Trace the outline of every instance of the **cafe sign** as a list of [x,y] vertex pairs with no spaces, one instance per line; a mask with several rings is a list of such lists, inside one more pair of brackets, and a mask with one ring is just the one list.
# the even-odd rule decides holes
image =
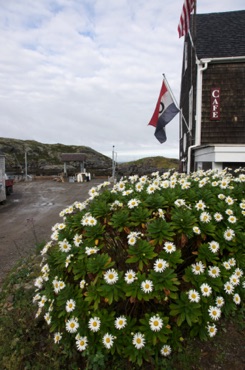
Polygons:
[[211,88],[211,101],[210,118],[212,120],[220,120],[220,88]]

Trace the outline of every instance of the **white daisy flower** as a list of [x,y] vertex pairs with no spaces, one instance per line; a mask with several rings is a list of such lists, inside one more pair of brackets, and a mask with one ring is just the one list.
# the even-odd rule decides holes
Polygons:
[[33,303],[39,301],[41,299],[41,295],[39,293],[35,295],[32,300]]
[[217,307],[222,307],[225,303],[225,301],[223,297],[222,296],[218,296],[215,301]]
[[122,195],[125,196],[129,195],[134,191],[130,189],[123,191]]
[[118,184],[116,186],[117,190],[121,192],[125,190],[125,183],[122,181],[118,182]]
[[58,242],[59,247],[60,251],[67,253],[71,250],[72,246],[65,238],[63,241]]
[[120,329],[122,329],[127,325],[127,321],[126,317],[122,316],[121,316],[117,318],[116,317],[115,324],[116,329],[122,330]]
[[239,276],[238,278],[236,274],[233,274],[231,275],[229,280],[231,284],[235,286],[239,285],[240,281]]
[[84,279],[80,281],[80,288],[83,289],[84,289],[85,285],[86,285],[86,281]]
[[48,273],[50,270],[49,266],[50,265],[46,264],[42,267],[41,272],[44,273]]
[[86,336],[81,337],[79,336],[76,340],[76,346],[78,350],[79,351],[83,351],[87,348],[88,344],[88,340]]
[[134,236],[130,236],[130,238],[128,235],[128,244],[132,246],[136,244],[137,240],[138,239]]
[[[226,189],[229,185],[229,180],[227,179],[223,179],[220,183],[220,188],[222,189]],[[225,199],[225,197],[222,193],[223,197],[222,199]]]
[[152,194],[156,191],[157,187],[153,184],[151,184],[147,187],[146,192],[147,190],[147,194]]
[[54,332],[54,343],[57,343],[55,344],[59,343],[62,338],[62,334],[60,332],[56,332],[55,334]]
[[201,231],[199,227],[195,226],[193,228],[193,232],[198,235],[202,234],[201,233]]
[[214,323],[213,325],[209,325],[207,326],[208,334],[210,337],[214,337],[216,335],[217,331],[216,325]]
[[88,255],[96,254],[99,250],[97,247],[90,247],[92,248],[88,247],[85,247],[85,253]]
[[89,321],[88,326],[91,331],[95,332],[99,331],[101,323],[101,319],[100,321],[99,317],[92,317],[94,318],[90,318]]
[[210,306],[208,310],[209,316],[214,320],[218,320],[221,316],[221,309],[218,307],[214,306]]
[[57,230],[61,230],[65,229],[66,225],[67,224],[61,223],[57,224],[56,223],[56,228]]
[[155,272],[163,272],[166,268],[168,265],[168,264],[165,260],[161,259],[157,259],[155,262],[153,267]]
[[134,346],[138,349],[140,349],[144,347],[145,345],[145,338],[144,334],[138,333],[137,333],[133,336],[133,340],[132,342]]
[[51,317],[49,312],[47,312],[44,316],[44,318],[48,325],[52,324],[51,323]]
[[67,299],[66,306],[66,310],[67,312],[71,312],[75,309],[76,305],[76,302],[72,299],[68,300]]
[[71,258],[75,255],[71,254],[66,257],[65,265],[66,269],[69,265],[71,261]]
[[57,230],[55,231],[51,234],[51,238],[53,241],[57,241],[59,237],[59,234]]
[[185,200],[183,199],[178,199],[176,200],[175,200],[174,204],[178,207],[185,206]]
[[142,183],[140,182],[139,182],[135,185],[135,189],[137,192],[141,192],[142,191],[144,187]]
[[132,270],[128,270],[125,274],[124,280],[125,280],[127,284],[130,284],[134,282],[136,278],[136,273]]
[[200,200],[196,203],[195,208],[198,210],[202,210],[203,212],[206,207],[205,203],[201,200]]
[[228,261],[224,261],[222,264],[225,268],[226,270],[230,270],[231,268],[231,267]]
[[243,270],[239,268],[236,268],[234,272],[235,275],[239,278],[243,276]]
[[40,289],[42,288],[43,284],[43,279],[40,275],[38,278],[37,277],[34,283],[34,287],[35,286]]
[[88,219],[88,226],[95,226],[97,224],[97,220],[93,217],[91,215]]
[[168,253],[170,253],[170,254],[176,251],[176,245],[175,247],[174,243],[170,242],[165,242],[164,245],[163,249]]
[[235,233],[234,230],[228,228],[224,233],[224,236],[225,240],[230,241],[235,237]]
[[219,277],[220,275],[220,271],[219,267],[215,266],[209,266],[208,271],[208,275],[214,278]]
[[211,295],[212,293],[212,289],[208,284],[204,283],[200,286],[201,291],[203,296],[207,296],[207,297]]
[[74,319],[74,317],[70,319],[66,322],[66,330],[71,333],[73,333],[77,332],[78,326],[79,328],[78,318],[75,317]]
[[165,357],[170,355],[171,353],[171,347],[168,345],[163,345],[163,348],[162,346],[160,353],[161,351],[161,355],[165,356]]
[[214,218],[216,222],[218,222],[222,221],[223,217],[221,213],[217,212],[214,214]]
[[106,333],[103,337],[102,341],[104,345],[107,349],[110,349],[113,345],[115,337],[108,333]]
[[74,244],[76,247],[80,247],[79,246],[82,242],[82,235],[76,234],[73,239]]
[[165,180],[161,182],[161,186],[164,190],[165,189],[169,188],[170,184],[169,180]]
[[219,249],[219,243],[215,241],[212,241],[207,244],[209,244],[209,248],[211,252],[216,253]]
[[147,181],[147,177],[145,176],[141,176],[139,180],[141,183],[146,183]]
[[224,289],[226,293],[230,295],[231,294],[232,294],[234,290],[234,286],[235,285],[231,284],[229,281],[224,284]]
[[211,220],[211,215],[207,212],[202,212],[200,215],[200,221],[204,223],[209,223]]
[[153,282],[150,280],[146,280],[141,283],[141,288],[144,292],[145,293],[149,293],[153,291]]
[[151,317],[149,321],[150,329],[153,331],[157,331],[157,332],[161,330],[163,326],[163,321],[158,315],[154,315],[156,316]]
[[205,268],[205,266],[200,260],[199,262],[195,262],[197,263],[191,265],[192,271],[195,275],[199,275],[204,272]]
[[159,217],[163,219],[164,221],[165,219],[164,211],[163,210],[159,208],[158,211],[158,213]]
[[130,209],[134,208],[138,206],[140,202],[140,200],[135,199],[131,199],[127,204]]
[[188,292],[188,297],[190,301],[190,302],[194,302],[198,303],[200,300],[200,295],[196,290],[192,289]]
[[245,201],[244,201],[239,204],[239,205],[241,209],[245,210]]
[[233,210],[229,209],[228,209],[224,212],[229,216],[233,215]]
[[234,303],[237,305],[239,305],[241,303],[241,299],[239,294],[235,293],[237,294],[234,294],[233,299]]
[[104,278],[106,282],[106,283],[111,285],[116,283],[119,278],[118,275],[117,271],[114,269],[110,269],[104,274]]
[[88,193],[90,197],[94,198],[94,197],[99,195],[99,194],[96,188],[94,187],[92,187],[89,191]]
[[228,222],[229,222],[233,224],[237,222],[237,218],[235,216],[231,215],[230,217],[229,215]]
[[228,262],[232,268],[233,267],[236,265],[236,262],[235,258],[230,258],[228,261]]
[[229,196],[228,195],[225,199],[225,202],[229,205],[235,204],[234,203],[234,199]]
[[47,297],[44,295],[43,295],[38,303],[39,308],[40,307],[43,307],[44,306],[46,301],[47,301]]

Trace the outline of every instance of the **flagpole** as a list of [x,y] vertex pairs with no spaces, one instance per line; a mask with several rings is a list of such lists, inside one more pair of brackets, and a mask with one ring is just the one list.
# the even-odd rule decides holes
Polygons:
[[165,82],[167,86],[167,88],[177,108],[180,110],[179,107],[179,105],[176,100],[173,94],[172,89],[171,89],[166,77],[164,73],[163,72],[163,77]]

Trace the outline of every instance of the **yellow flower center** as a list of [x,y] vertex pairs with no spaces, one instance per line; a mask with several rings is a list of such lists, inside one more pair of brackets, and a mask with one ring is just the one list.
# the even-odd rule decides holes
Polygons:
[[92,325],[95,327],[97,327],[97,322],[95,320]]
[[114,278],[114,274],[110,273],[112,274],[109,274],[108,278],[109,276],[109,279],[113,279]]

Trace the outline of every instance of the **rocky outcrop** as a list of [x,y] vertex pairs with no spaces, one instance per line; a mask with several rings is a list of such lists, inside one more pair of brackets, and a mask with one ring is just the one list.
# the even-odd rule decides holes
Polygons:
[[[66,164],[67,175],[72,176],[80,172],[81,164],[78,160],[80,156],[86,158],[84,164],[87,172],[91,173],[92,177],[99,176],[107,177],[112,175],[112,159],[96,151],[89,147],[81,146],[58,144],[44,144],[36,141],[11,139],[5,138],[0,138],[0,151],[6,156],[6,171],[8,174],[17,175],[25,174],[25,166],[27,162],[27,171],[28,175],[43,176],[51,175],[56,176],[64,172],[64,161],[62,161],[62,154],[67,153],[74,154]],[[131,162],[121,163],[116,165],[116,174],[117,178],[136,174],[140,175],[147,174],[158,171],[163,172],[173,168],[178,169],[178,159],[170,159],[163,157],[150,157]],[[77,154],[84,154],[82,156]]]
[[[83,153],[86,157],[85,167],[87,172],[89,172],[96,176],[108,176],[111,174],[112,160],[108,157],[86,146],[79,146],[59,144],[44,144],[34,141],[26,140],[26,141],[14,139],[0,138],[0,151],[6,156],[6,172],[13,174],[21,174],[25,172],[25,165],[27,162],[27,170],[28,174],[38,175],[36,176],[57,175],[64,171],[64,163],[61,158],[61,153]],[[68,176],[71,176],[80,171],[80,163],[75,160],[67,163],[66,167]]]

